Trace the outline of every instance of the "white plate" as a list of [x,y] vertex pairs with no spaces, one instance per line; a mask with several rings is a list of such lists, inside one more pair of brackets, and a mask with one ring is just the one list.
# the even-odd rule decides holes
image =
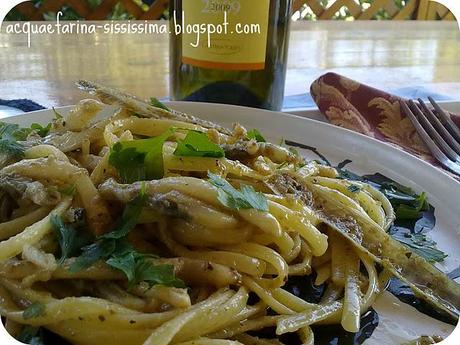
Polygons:
[[[325,123],[288,114],[234,106],[200,103],[172,102],[168,104],[173,108],[229,126],[235,122],[239,122],[249,128],[258,128],[270,141],[277,142],[283,138],[315,147],[334,164],[350,158],[353,162],[347,168],[359,174],[370,174],[378,172],[419,192],[424,191],[428,194],[430,203],[436,208],[436,229],[430,234],[441,249],[450,255],[439,268],[448,272],[460,266],[460,183],[425,162],[391,146],[357,133]],[[431,318],[401,302],[388,293],[384,293],[377,301],[374,307],[379,314],[380,322],[378,327],[366,344],[392,345],[411,340],[421,335],[440,335],[446,337],[453,331],[454,327]],[[54,112],[47,110],[7,118],[5,121],[28,125],[34,122],[46,124],[54,117]],[[308,151],[300,150],[303,154],[314,159],[318,158]],[[64,114],[71,108],[66,107],[56,110]]]
[[1,119],[17,115],[25,113],[21,110],[16,108],[0,105],[0,119]]

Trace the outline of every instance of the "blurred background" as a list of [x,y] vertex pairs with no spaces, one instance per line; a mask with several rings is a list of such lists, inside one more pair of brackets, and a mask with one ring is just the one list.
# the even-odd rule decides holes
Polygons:
[[[454,16],[443,5],[427,0],[292,0],[293,12],[287,65],[284,110],[303,109],[316,107],[309,93],[311,83],[326,72],[333,71],[370,85],[408,98],[434,96],[439,100],[460,100],[460,34]],[[0,33],[0,67],[0,100],[28,98],[46,107],[73,104],[83,96],[74,86],[74,81],[80,79],[96,80],[102,83],[125,90],[145,99],[153,95],[167,99],[170,95],[170,40],[167,34],[146,35],[128,34],[106,35],[100,32],[87,35],[72,34],[68,35],[49,34],[32,36],[29,48],[27,34],[5,34],[6,21]],[[56,12],[63,11],[63,20],[154,20],[167,21],[171,0],[33,0],[18,4],[7,16],[8,21],[27,20],[39,25],[56,18]]]
[[[300,20],[370,20],[455,20],[454,16],[443,5],[427,0],[293,0],[294,11],[293,20]],[[163,19],[168,19],[168,12],[169,0],[33,0],[21,4],[14,8],[5,19],[10,21],[31,20],[55,20],[57,11],[63,11],[63,20],[77,20],[81,19],[96,20],[112,20],[146,19],[150,20]]]

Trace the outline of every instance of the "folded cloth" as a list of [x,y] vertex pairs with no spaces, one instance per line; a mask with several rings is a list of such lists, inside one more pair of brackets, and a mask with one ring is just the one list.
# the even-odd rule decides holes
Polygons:
[[[400,107],[401,98],[334,73],[328,73],[315,80],[311,86],[311,94],[321,112],[332,124],[346,128],[366,135],[391,144],[412,154],[442,169],[450,175],[459,178],[448,171],[442,168],[430,152],[419,136],[411,122],[405,115]],[[460,127],[460,115],[451,114],[452,119],[456,125]]]

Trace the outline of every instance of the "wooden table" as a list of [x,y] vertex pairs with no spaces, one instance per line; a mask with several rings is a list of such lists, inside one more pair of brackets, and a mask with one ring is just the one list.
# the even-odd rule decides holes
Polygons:
[[[408,87],[426,87],[460,101],[460,35],[456,22],[387,21],[341,22],[324,21],[320,22],[294,22],[292,29],[286,90],[287,95],[306,93],[312,81],[326,71],[332,70],[363,82],[385,89]],[[0,99],[30,98],[47,107],[72,104],[82,97],[82,93],[74,88],[73,81],[83,78],[97,81],[123,89],[144,98],[154,95],[158,97],[168,97],[169,72],[168,62],[169,56],[167,35],[144,36],[140,35],[107,35],[100,33],[85,35],[34,35],[29,49],[26,34],[5,34],[5,22],[0,37]]]

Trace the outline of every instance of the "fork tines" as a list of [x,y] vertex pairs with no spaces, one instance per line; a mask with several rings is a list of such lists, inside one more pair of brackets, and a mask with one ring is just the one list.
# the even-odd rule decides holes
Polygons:
[[444,166],[456,174],[460,175],[460,130],[453,122],[449,115],[430,97],[428,98],[434,109],[430,109],[420,98],[416,104],[412,99],[407,102],[401,102],[402,109],[412,122],[418,133],[436,159]]

